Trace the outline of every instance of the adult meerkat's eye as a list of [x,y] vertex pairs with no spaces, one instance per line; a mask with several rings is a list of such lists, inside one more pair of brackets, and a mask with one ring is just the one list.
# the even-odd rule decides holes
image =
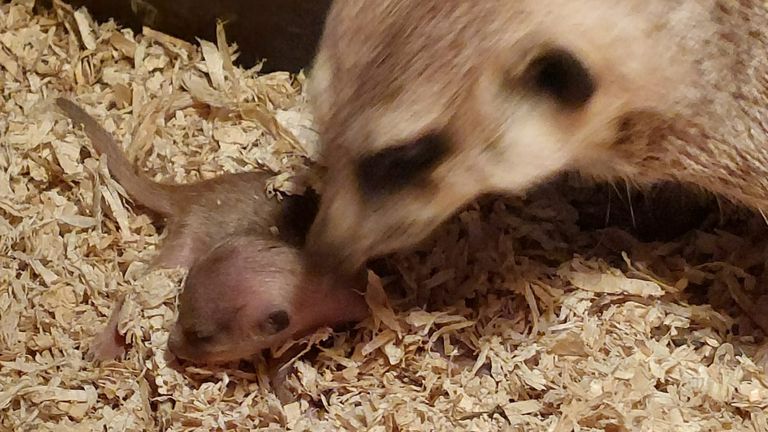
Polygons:
[[449,150],[448,140],[441,134],[437,133],[429,133],[414,141],[401,145],[390,147],[363,158],[359,161],[356,174],[362,193],[367,197],[374,197],[398,191],[422,178],[446,156]]
[[591,98],[596,90],[596,83],[590,72],[582,62],[570,51],[560,48],[552,48],[535,57],[529,65],[527,70],[528,82],[535,90],[546,93],[557,101],[561,105],[570,109],[576,109],[585,105]]

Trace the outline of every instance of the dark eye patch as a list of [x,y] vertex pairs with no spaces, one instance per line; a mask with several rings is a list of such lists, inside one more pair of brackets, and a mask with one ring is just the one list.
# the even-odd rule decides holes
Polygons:
[[436,165],[447,155],[449,148],[447,140],[442,134],[430,133],[412,142],[405,144],[387,148],[371,155],[362,158],[358,164],[356,173],[362,193],[369,198],[395,192],[407,186],[424,177],[428,170]]
[[289,327],[291,321],[290,316],[285,310],[279,310],[271,313],[263,324],[263,330],[270,334],[275,334],[280,332],[284,330]]
[[567,50],[560,48],[555,48],[546,51],[532,61],[528,68],[527,74],[530,78],[530,84],[537,90],[545,93],[552,97],[560,104],[571,109],[579,108],[589,101],[596,90],[596,84],[590,72],[574,54]]

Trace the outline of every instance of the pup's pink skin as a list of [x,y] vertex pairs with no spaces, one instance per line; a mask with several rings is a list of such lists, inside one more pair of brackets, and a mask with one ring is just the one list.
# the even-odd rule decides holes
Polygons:
[[333,275],[318,275],[305,270],[299,251],[282,243],[253,236],[238,236],[222,243],[190,269],[180,300],[178,321],[170,336],[168,346],[177,357],[198,362],[215,363],[237,360],[310,333],[317,328],[362,320],[368,315],[368,308],[362,296],[352,290],[365,287],[365,278],[343,278]]

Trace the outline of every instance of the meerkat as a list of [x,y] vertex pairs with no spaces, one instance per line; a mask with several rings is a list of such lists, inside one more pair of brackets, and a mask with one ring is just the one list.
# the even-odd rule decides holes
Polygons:
[[[134,168],[113,136],[79,105],[67,98],[60,97],[55,100],[56,106],[75,124],[82,127],[97,152],[106,156],[109,171],[134,200],[168,219],[168,235],[154,263],[156,267],[179,267],[188,271],[179,295],[178,316],[169,335],[168,348],[177,358],[202,363],[221,363],[249,357],[261,351],[302,337],[322,327],[332,327],[364,319],[368,314],[367,302],[354,289],[365,286],[365,273],[338,276],[330,272],[307,271],[300,249],[306,229],[315,213],[314,198],[297,196],[279,203],[266,195],[266,182],[270,175],[263,171],[231,173],[189,184],[159,183]],[[125,339],[117,332],[119,312],[113,314],[106,326],[94,339],[89,356],[96,360],[113,359],[123,355]],[[114,310],[119,311],[123,304],[120,300]],[[278,234],[270,229],[278,226]]]
[[668,0],[576,1],[361,0],[333,3],[309,79],[309,93],[322,143],[320,162],[325,171],[320,210],[308,236],[308,252],[326,265],[353,270],[370,258],[412,247],[468,202],[485,193],[519,194],[568,169],[602,180],[625,180],[642,187],[666,180],[693,185],[759,211],[768,208],[768,16],[763,0]]

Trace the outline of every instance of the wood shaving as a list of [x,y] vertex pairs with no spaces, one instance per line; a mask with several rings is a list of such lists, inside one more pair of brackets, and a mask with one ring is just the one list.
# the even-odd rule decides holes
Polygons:
[[[227,45],[222,25],[217,28],[217,41],[192,44],[146,28],[139,35],[110,23],[95,23],[87,12],[56,1],[51,11],[33,9],[33,0],[14,0],[0,5],[0,222],[0,431],[66,430],[195,431],[199,430],[332,431],[760,431],[768,431],[768,357],[764,332],[748,315],[765,314],[765,273],[766,227],[759,216],[727,229],[693,232],[674,243],[641,243],[616,230],[584,231],[577,226],[578,212],[567,198],[579,185],[565,183],[535,191],[526,198],[476,203],[440,228],[420,252],[390,258],[395,277],[371,276],[366,298],[374,314],[348,331],[320,329],[301,343],[228,367],[179,364],[166,351],[168,331],[176,315],[176,298],[184,275],[178,271],[148,269],[163,235],[151,217],[132,204],[85,139],[53,108],[52,99],[60,94],[77,100],[116,136],[139,167],[158,180],[185,182],[263,166],[276,172],[273,191],[302,191],[296,178],[317,155],[317,144],[302,88],[303,77],[280,73],[265,75],[236,66],[236,48]],[[120,336],[102,362],[90,361],[87,353],[105,325]],[[274,357],[283,354],[290,360],[274,367]]]

